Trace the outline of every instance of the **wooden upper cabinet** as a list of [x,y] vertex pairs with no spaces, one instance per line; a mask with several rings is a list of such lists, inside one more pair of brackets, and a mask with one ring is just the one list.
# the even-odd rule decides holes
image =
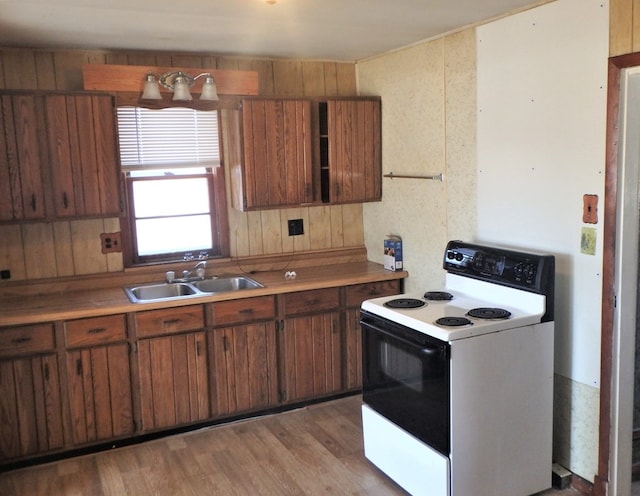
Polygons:
[[238,202],[235,207],[243,210],[295,206],[313,202],[312,155],[311,112],[311,104],[310,100],[256,99],[243,99],[241,112],[243,161],[241,175],[234,187],[242,187],[242,192],[233,196]]
[[6,90],[0,93],[0,222],[51,220],[73,218],[119,216],[121,209],[119,159],[114,97],[105,94],[71,93],[56,93]]
[[32,94],[9,95],[4,93],[0,98],[1,105],[0,112],[0,221],[36,220],[45,218],[46,214],[44,199],[42,171],[44,162],[43,153],[43,146],[40,139],[38,124],[41,120],[39,116],[37,97]]
[[[381,100],[377,99],[350,99],[328,100],[326,104],[326,127],[328,151],[328,163],[322,165],[327,167],[329,177],[323,176],[327,183],[323,185],[323,201],[331,203],[349,203],[381,200],[382,194],[381,131]],[[321,148],[323,134],[321,130]],[[322,120],[323,112],[319,112]]]
[[381,100],[377,97],[350,97],[329,99],[308,98],[304,99],[251,98],[243,99],[241,111],[223,111],[222,116],[225,152],[231,174],[232,205],[238,210],[249,210],[310,205],[349,203],[381,200],[382,191],[381,140]]
[[115,103],[110,95],[45,95],[44,102],[46,119],[47,139],[49,149],[54,211],[56,218],[112,215],[117,216],[120,212],[118,152],[116,144]]

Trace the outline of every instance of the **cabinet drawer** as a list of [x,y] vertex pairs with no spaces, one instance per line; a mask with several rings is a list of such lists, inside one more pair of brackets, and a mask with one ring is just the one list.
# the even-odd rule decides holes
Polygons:
[[288,316],[306,313],[313,313],[324,310],[331,310],[339,307],[339,288],[328,288],[326,289],[305,291],[294,293],[284,294],[284,301],[285,315]]
[[73,347],[88,346],[125,340],[127,336],[125,315],[115,315],[102,317],[81,319],[65,322],[65,327],[66,343],[67,347]]
[[12,356],[18,354],[40,352],[53,350],[55,346],[54,328],[52,324],[40,324],[36,325],[0,329],[0,357]]
[[382,281],[364,284],[355,285],[346,287],[346,307],[359,307],[363,301],[368,299],[399,294],[401,293],[401,280],[390,280],[388,281]]
[[194,306],[180,307],[146,311],[136,313],[137,331],[138,337],[145,337],[157,335],[164,335],[176,333],[184,331],[200,329],[205,327],[203,305],[196,305]]
[[275,308],[273,296],[259,297],[214,303],[213,308],[214,321],[213,325],[217,326],[233,324],[239,324],[261,320],[275,319]]

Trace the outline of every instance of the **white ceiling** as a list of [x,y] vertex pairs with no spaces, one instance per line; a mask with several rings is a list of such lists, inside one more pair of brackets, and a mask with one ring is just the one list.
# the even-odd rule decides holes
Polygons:
[[264,0],[0,0],[0,46],[17,47],[150,50],[200,52],[221,54],[348,61],[357,61],[545,2],[540,0],[278,0],[272,6]]

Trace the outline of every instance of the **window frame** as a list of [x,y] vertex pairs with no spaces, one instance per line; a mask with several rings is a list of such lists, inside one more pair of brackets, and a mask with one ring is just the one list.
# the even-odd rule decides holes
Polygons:
[[[209,190],[209,203],[211,219],[212,249],[208,254],[208,258],[224,258],[230,255],[229,224],[226,195],[224,149],[222,126],[222,118],[220,109],[199,108],[195,107],[189,107],[193,110],[215,110],[218,118],[218,141],[220,160],[219,166],[203,166],[209,171],[205,174],[178,176],[170,176],[174,179],[200,177],[206,177]],[[132,177],[119,165],[124,187],[125,205],[124,215],[120,219],[123,262],[125,268],[175,262],[183,260],[185,256],[185,252],[166,253],[142,256],[138,255],[133,196],[133,182],[152,178]],[[161,108],[173,107],[174,105],[147,107],[138,103],[137,106],[156,109]]]

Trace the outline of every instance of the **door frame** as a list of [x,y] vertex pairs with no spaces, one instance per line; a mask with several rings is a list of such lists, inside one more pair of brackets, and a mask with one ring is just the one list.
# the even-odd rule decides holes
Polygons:
[[618,244],[619,235],[618,222],[621,206],[619,202],[620,191],[618,187],[620,155],[623,151],[619,145],[622,138],[620,117],[622,111],[620,94],[623,71],[640,65],[640,52],[609,58],[608,69],[608,85],[606,129],[606,149],[603,245],[601,345],[600,397],[598,471],[594,479],[593,492],[594,496],[607,496],[611,479],[619,474],[618,445],[613,426],[617,428],[620,414],[618,407],[618,397],[614,397],[614,392],[618,392],[620,367],[618,349],[616,298],[619,287],[617,272],[618,255],[621,248]]

